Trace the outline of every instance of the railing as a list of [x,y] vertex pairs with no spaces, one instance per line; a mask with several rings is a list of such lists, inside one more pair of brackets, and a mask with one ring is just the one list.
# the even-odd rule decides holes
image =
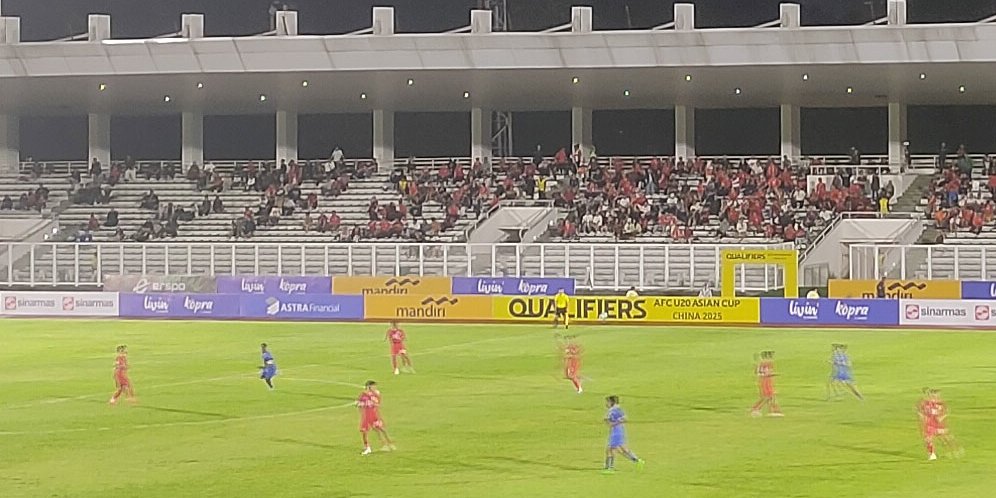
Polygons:
[[851,279],[868,279],[891,278],[897,279],[988,280],[996,280],[996,245],[886,245],[856,244],[850,246],[848,253]]
[[[84,160],[61,161],[22,161],[19,165],[19,173],[24,174],[31,174],[33,165],[39,165],[45,174],[70,175],[75,172],[85,174],[89,171],[90,163]],[[258,166],[280,164],[272,159],[260,159],[256,160],[207,160],[199,166],[209,163],[213,164],[218,172],[233,172],[237,166],[247,167],[251,162]],[[137,173],[139,177],[149,166],[164,168],[171,164],[175,169],[178,176],[187,170],[190,165],[182,165],[181,160],[136,160]],[[367,158],[358,158],[343,160],[346,165],[355,167],[357,163],[374,160]],[[299,164],[307,162],[322,164],[329,161],[328,157],[316,159],[298,159]],[[110,164],[101,164],[105,174],[109,171]],[[124,160],[113,160],[112,164],[123,164]]]
[[[180,243],[158,244],[120,243],[0,243],[0,286],[52,286],[56,285],[99,286],[107,274],[131,274],[233,275],[242,274],[271,275],[413,275],[574,277],[583,289],[622,290],[632,286],[643,289],[694,289],[707,284],[718,285],[721,278],[719,251],[724,248],[791,248],[790,244],[744,246],[739,245],[586,244],[578,243],[534,244],[346,244]],[[736,273],[736,287],[741,291],[756,292],[782,288],[783,274],[779,268],[770,265],[740,266]]]

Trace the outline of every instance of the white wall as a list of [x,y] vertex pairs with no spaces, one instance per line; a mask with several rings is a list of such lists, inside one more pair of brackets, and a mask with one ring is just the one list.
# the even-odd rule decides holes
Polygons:
[[860,243],[866,244],[877,243],[907,243],[911,237],[914,241],[922,231],[922,225],[919,220],[887,219],[845,219],[838,223],[817,246],[806,256],[799,273],[804,274],[804,267],[828,264],[831,279],[844,276],[847,262],[848,249],[851,244]]

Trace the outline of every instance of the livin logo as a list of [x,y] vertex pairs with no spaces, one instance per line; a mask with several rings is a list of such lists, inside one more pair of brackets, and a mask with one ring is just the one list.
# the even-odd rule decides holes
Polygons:
[[459,301],[459,299],[455,298],[442,297],[438,299],[435,299],[431,297],[426,297],[428,298],[423,299],[420,304],[424,306],[432,304],[439,306],[446,304],[452,305],[456,305]]

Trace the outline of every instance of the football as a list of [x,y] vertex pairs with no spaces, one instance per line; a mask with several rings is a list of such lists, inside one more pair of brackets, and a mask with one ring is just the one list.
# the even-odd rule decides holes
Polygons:
[[606,312],[602,312],[598,317],[601,321],[603,321],[607,320],[608,316]]

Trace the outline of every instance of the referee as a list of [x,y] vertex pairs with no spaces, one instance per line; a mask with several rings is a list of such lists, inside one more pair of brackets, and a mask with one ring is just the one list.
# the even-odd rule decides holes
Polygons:
[[562,288],[560,289],[554,297],[555,310],[554,323],[554,328],[557,328],[560,319],[562,316],[565,329],[569,329],[569,315],[568,311],[569,303],[569,297]]

